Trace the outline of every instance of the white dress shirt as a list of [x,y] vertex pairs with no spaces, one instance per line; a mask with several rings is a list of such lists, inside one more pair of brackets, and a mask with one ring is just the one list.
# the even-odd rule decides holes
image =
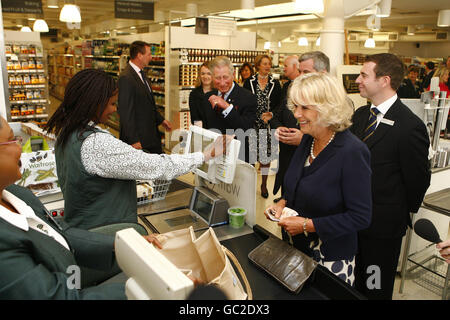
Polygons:
[[[231,103],[228,108],[222,111],[223,116],[225,117],[232,111],[233,107],[233,106]],[[231,89],[223,95],[223,99],[226,101],[228,98],[228,97],[233,89],[235,85],[234,81],[231,88]],[[221,95],[223,94],[219,92],[220,96]]]
[[58,242],[68,250],[70,250],[69,246],[65,239],[56,231],[49,225],[35,214],[34,210],[23,201],[11,193],[4,189],[2,193],[2,198],[8,202],[17,210],[19,214],[15,213],[4,207],[0,205],[0,217],[9,223],[25,231],[29,231],[29,227],[48,236],[51,237]]
[[[196,168],[202,164],[204,160],[203,153],[198,152],[185,155],[175,154],[170,155],[162,154],[151,154],[138,150],[116,138],[108,132],[96,127],[102,132],[97,132],[90,135],[83,141],[81,148],[81,159],[84,167],[88,173],[106,178],[130,180],[144,180],[163,179],[170,180]],[[91,121],[90,125],[94,125]]]
[[398,97],[397,94],[393,94],[395,95],[381,103],[380,105],[376,106],[372,103],[371,108],[371,109],[376,107],[378,109],[379,113],[377,115],[377,128],[379,124],[392,105],[394,104]]

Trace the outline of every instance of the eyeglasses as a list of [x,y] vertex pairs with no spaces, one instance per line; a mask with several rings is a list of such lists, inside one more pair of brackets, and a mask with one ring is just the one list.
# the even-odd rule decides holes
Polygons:
[[0,145],[7,145],[16,143],[17,144],[21,146],[23,140],[22,136],[14,136],[14,140],[5,142],[1,142]]

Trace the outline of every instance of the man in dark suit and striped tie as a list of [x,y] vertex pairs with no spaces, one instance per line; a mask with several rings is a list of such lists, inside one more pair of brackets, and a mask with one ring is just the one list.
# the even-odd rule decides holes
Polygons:
[[357,109],[353,117],[351,131],[366,143],[371,152],[372,190],[373,207],[371,224],[369,228],[360,232],[358,236],[359,251],[356,258],[355,283],[356,288],[370,299],[392,299],[392,295],[397,265],[401,248],[402,238],[405,234],[407,226],[411,226],[410,214],[418,211],[430,182],[431,173],[428,159],[429,139],[424,123],[416,116],[398,98],[396,92],[403,79],[405,68],[400,59],[392,54],[375,54],[367,58],[356,81],[359,86],[361,96],[369,99],[371,104]]

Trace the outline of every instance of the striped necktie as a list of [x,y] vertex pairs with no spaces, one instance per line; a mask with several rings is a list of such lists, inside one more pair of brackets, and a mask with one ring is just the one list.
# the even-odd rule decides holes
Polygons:
[[381,112],[376,108],[371,108],[370,111],[369,123],[367,127],[364,132],[364,136],[362,140],[362,141],[366,141],[374,132],[376,128],[377,124],[377,115]]
[[140,70],[140,73],[142,77],[144,83],[151,93],[152,93],[151,87],[150,87],[148,82],[147,79],[146,75],[144,70]]

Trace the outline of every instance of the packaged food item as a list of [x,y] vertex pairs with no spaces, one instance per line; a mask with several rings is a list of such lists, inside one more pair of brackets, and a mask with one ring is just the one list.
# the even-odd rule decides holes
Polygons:
[[36,68],[39,69],[43,69],[43,62],[41,60],[37,60],[36,63]]
[[23,76],[23,84],[26,85],[31,84],[31,82],[30,75],[26,74],[24,75]]
[[26,61],[22,61],[21,64],[21,66],[22,70],[26,70],[29,69],[28,62],[29,61],[24,60]]
[[33,98],[36,99],[40,99],[41,97],[41,92],[38,90],[37,90],[33,92]]
[[28,108],[27,105],[21,105],[20,108],[20,115],[23,116],[27,115]]
[[24,83],[22,75],[16,75],[15,78],[15,84],[18,85],[23,85]]
[[31,84],[39,84],[39,80],[37,75],[31,75],[30,81],[31,79]]
[[11,108],[11,116],[19,116],[20,114],[20,108],[19,106],[15,106]]
[[36,67],[36,63],[34,59],[30,59],[28,62],[28,69],[35,69]]
[[5,45],[5,52],[6,54],[10,54],[12,53],[12,49],[11,45]]
[[21,47],[20,45],[20,53],[23,54],[28,54],[28,47],[26,45],[22,45]]
[[26,99],[28,100],[32,100],[34,98],[33,91],[29,90],[31,91],[27,91],[26,94]]
[[15,61],[14,64],[14,70],[21,70],[21,65],[20,61]]
[[44,107],[41,105],[37,105],[35,109],[35,113],[38,114],[43,114],[44,112]]
[[39,77],[39,83],[41,84],[45,84],[46,81],[45,76],[46,75],[40,74]]
[[7,70],[14,70],[14,62],[10,61],[7,61]]
[[30,115],[35,114],[35,106],[33,105],[28,105],[27,111],[27,115],[28,114]]
[[36,47],[34,45],[30,45],[28,48],[28,53],[31,54],[36,54]]
[[18,45],[13,45],[13,53],[18,54],[20,54],[20,46]]

